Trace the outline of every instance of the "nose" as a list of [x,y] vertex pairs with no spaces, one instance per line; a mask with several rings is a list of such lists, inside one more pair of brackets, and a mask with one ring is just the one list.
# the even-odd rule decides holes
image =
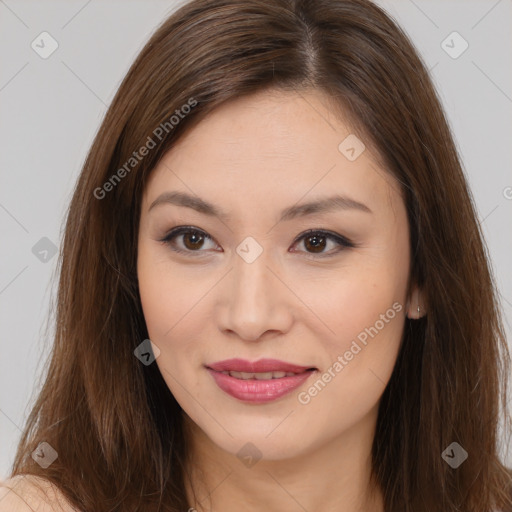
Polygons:
[[233,268],[223,290],[220,311],[218,310],[219,327],[224,333],[229,332],[234,333],[241,339],[245,341],[259,341],[267,331],[277,335],[288,331],[293,321],[293,294],[284,283],[285,279],[276,277],[280,274],[264,252],[250,264],[236,254]]

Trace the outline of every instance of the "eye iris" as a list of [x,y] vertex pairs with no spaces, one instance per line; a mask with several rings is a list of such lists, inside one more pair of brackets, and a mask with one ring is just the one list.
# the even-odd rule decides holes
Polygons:
[[[203,245],[204,241],[204,237],[201,235],[195,232],[188,232],[183,234],[183,238],[184,244],[187,248],[187,249],[191,249],[191,250],[200,248]],[[186,241],[190,239],[195,239],[189,245]]]
[[325,248],[325,244],[326,236],[321,236],[314,235],[307,237],[305,240],[305,245],[308,250],[309,250],[309,245],[310,247],[309,241],[313,240],[312,248],[313,246],[313,251],[311,252],[323,252],[321,251]]

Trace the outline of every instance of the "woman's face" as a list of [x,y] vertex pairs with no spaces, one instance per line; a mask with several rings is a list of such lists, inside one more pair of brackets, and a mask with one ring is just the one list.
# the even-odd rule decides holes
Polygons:
[[[399,347],[408,303],[406,294],[410,254],[406,210],[396,182],[375,163],[348,126],[333,116],[323,96],[316,92],[301,94],[268,91],[227,103],[202,121],[173,147],[154,170],[145,191],[141,213],[137,265],[141,299],[149,336],[160,352],[155,363],[182,409],[217,447],[236,455],[242,447],[268,459],[281,459],[305,454],[376,419],[378,402],[391,375]],[[189,231],[162,241],[173,229],[189,226]],[[301,207],[307,203],[322,202],[340,195],[326,204],[329,208]],[[237,358],[245,360],[246,366],[228,362],[211,370],[215,363]],[[271,358],[270,366],[250,367],[250,363]],[[175,194],[173,201],[165,201],[162,194]]]

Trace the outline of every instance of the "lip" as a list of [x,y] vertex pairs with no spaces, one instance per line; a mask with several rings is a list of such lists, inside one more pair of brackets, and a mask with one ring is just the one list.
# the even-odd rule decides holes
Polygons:
[[254,379],[242,380],[220,372],[208,368],[209,371],[219,388],[236,399],[249,403],[260,404],[276,400],[289,393],[300,386],[312,375],[317,371],[305,371],[296,375],[292,376],[266,380],[258,380]]
[[233,358],[206,365],[207,368],[220,372],[225,371],[234,371],[250,373],[259,373],[279,371],[298,373],[301,373],[309,369],[317,369],[310,366],[302,366],[274,359],[263,359],[253,362],[246,360],[237,358]]
[[[316,368],[301,366],[273,359],[262,359],[255,362],[239,359],[230,359],[207,365],[207,369],[220,389],[231,396],[241,401],[254,404],[262,404],[279,399],[302,385],[309,377],[317,372]],[[253,379],[239,379],[223,373],[223,371],[234,371],[250,373],[261,373],[277,371],[293,372],[297,375],[279,378],[263,380]]]

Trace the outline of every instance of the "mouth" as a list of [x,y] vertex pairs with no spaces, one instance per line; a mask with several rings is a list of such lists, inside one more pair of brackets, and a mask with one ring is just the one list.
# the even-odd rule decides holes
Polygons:
[[232,359],[210,364],[205,366],[220,389],[229,395],[241,401],[256,404],[260,404],[275,400],[289,393],[304,383],[310,376],[318,371],[316,367],[302,366],[273,359],[263,359],[255,362],[239,359]]

